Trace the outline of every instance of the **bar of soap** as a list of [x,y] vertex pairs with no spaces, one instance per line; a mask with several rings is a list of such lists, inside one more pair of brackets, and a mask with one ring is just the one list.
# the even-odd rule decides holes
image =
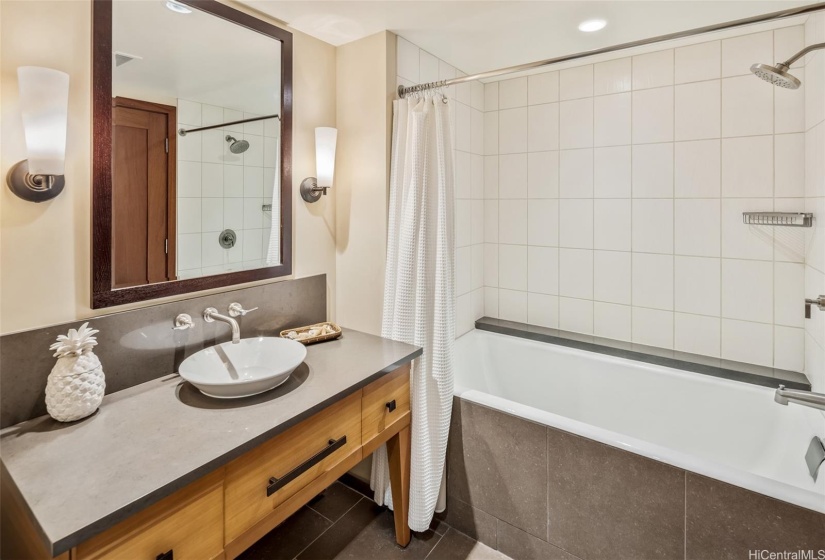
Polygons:
[[298,338],[298,333],[295,331],[290,331],[285,335],[290,339],[294,339]]

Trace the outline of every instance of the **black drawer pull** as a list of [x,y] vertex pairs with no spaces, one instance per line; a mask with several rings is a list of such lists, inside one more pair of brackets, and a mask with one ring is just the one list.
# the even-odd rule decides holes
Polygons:
[[267,495],[268,497],[292,481],[299,477],[299,476],[343,446],[348,442],[345,435],[336,440],[332,439],[328,440],[328,446],[311,457],[306,461],[298,466],[280,478],[271,477],[267,489]]
[[386,403],[386,405],[385,405],[389,412],[393,412],[396,408],[396,401],[394,398],[393,400]]
[[156,557],[156,560],[173,560],[174,558],[172,549],[170,549],[170,550],[164,553],[160,554]]

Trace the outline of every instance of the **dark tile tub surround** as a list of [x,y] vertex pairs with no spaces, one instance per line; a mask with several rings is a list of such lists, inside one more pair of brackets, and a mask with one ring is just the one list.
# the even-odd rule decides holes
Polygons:
[[[455,397],[448,451],[448,508],[441,518],[449,525],[513,558],[563,560],[632,560],[657,559],[708,560],[725,559],[748,560],[750,550],[786,551],[825,550],[825,515],[796,506],[563,431],[554,429]],[[525,496],[530,488],[534,496]]]
[[[326,275],[312,277],[271,283],[139,308],[88,319],[90,326],[100,330],[95,351],[101,362],[106,376],[106,393],[110,394],[175,372],[186,357],[204,348],[231,339],[228,325],[220,322],[206,323],[201,317],[206,307],[214,307],[224,314],[232,302],[239,302],[246,308],[259,307],[256,311],[238,318],[243,338],[259,335],[275,335],[285,328],[301,326],[326,320]],[[46,414],[44,395],[47,377],[55,362],[49,347],[58,335],[82,324],[84,319],[0,337],[0,429]],[[174,318],[182,312],[192,316],[196,327],[183,331],[172,330]]]
[[604,354],[707,375],[774,388],[782,384],[789,388],[811,391],[810,381],[803,373],[732,361],[605,338],[497,319],[485,317],[478,320],[475,325],[477,329]]

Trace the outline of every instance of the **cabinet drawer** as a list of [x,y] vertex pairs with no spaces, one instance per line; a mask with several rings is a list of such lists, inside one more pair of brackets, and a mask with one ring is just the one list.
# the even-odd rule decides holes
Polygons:
[[361,391],[358,391],[235,460],[227,466],[225,482],[226,542],[231,542],[308,484],[346,459],[354,452],[360,453],[361,441]]
[[[380,378],[363,389],[362,412],[362,439],[365,445],[364,454],[369,454],[383,441],[377,437],[386,431],[409,423],[410,399],[410,388],[409,384],[410,366],[406,365]],[[374,446],[369,443],[377,438]]]
[[74,556],[78,560],[155,560],[162,557],[172,560],[199,560],[210,559],[220,556],[223,550],[223,470],[221,469],[190,485],[105,532],[79,545]]

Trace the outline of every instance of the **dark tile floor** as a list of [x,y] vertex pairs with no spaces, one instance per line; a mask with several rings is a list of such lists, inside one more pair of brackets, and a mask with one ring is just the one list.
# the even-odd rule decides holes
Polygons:
[[337,482],[242,554],[238,560],[391,560],[395,559],[422,560],[509,560],[505,556],[442,523],[435,523],[433,528],[423,533],[414,533],[411,543],[404,550],[395,544],[392,512],[375,504],[371,499],[340,483]]

